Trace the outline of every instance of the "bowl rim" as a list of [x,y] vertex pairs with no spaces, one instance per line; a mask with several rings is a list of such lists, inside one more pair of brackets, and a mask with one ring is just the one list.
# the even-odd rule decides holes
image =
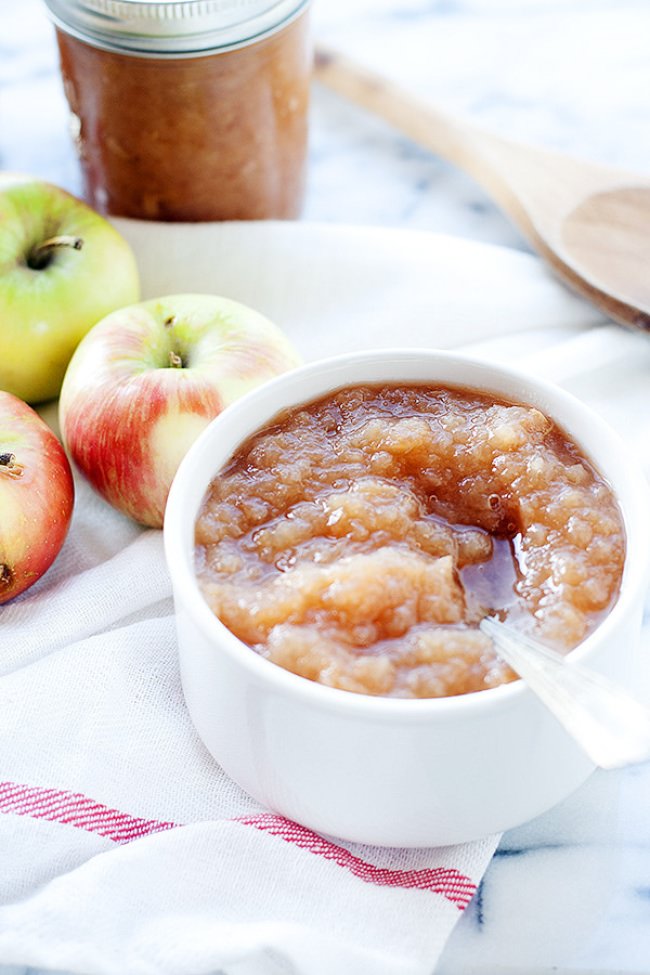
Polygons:
[[[626,486],[634,501],[625,505],[612,486],[624,523],[627,544],[619,598],[594,631],[569,653],[576,663],[583,663],[618,626],[642,595],[650,575],[650,558],[640,541],[650,533],[650,487],[627,445],[602,417],[573,394],[558,385],[518,367],[454,350],[397,347],[377,350],[363,350],[310,361],[261,384],[231,404],[209,423],[182,459],[170,490],[164,520],[164,545],[166,561],[172,579],[175,604],[180,595],[184,609],[212,644],[215,653],[224,652],[255,681],[324,710],[364,715],[370,719],[415,722],[475,715],[517,704],[533,694],[522,679],[466,694],[429,698],[397,698],[353,692],[321,684],[294,673],[259,655],[230,631],[212,611],[200,592],[192,562],[193,543],[186,545],[185,531],[193,531],[198,506],[192,508],[190,521],[185,498],[203,462],[204,451],[221,431],[244,411],[254,411],[256,404],[279,391],[275,408],[262,414],[203,482],[202,499],[210,481],[241,443],[270,423],[280,413],[349,386],[379,381],[436,383],[436,376],[419,380],[376,380],[347,378],[313,394],[292,399],[282,395],[283,391],[312,376],[335,373],[371,362],[426,361],[433,367],[436,362],[450,362],[491,373],[495,387],[468,382],[465,387],[507,399],[509,395],[498,387],[500,377],[530,387],[533,401],[547,396],[559,401],[594,426],[607,447],[613,450],[616,464],[625,466]],[[601,461],[592,461],[589,452],[567,424],[551,409],[545,412],[573,439],[611,488],[610,478]],[[440,385],[463,388],[463,384],[440,379]]]

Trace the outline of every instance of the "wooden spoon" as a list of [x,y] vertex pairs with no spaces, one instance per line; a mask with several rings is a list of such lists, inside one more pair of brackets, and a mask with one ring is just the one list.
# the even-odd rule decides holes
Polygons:
[[586,162],[555,152],[536,148],[503,139],[456,118],[403,91],[380,76],[327,48],[316,49],[315,77],[321,83],[381,117],[421,145],[459,166],[474,178],[502,208],[563,281],[621,323],[650,331],[650,177]]

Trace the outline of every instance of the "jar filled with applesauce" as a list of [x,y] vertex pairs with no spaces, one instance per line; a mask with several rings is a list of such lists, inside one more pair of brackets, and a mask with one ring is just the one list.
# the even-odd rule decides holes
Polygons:
[[312,58],[308,24],[308,0],[45,0],[56,28],[64,88],[71,112],[72,130],[81,165],[86,200],[99,212],[119,216],[167,221],[191,221],[296,218],[300,213],[305,179],[308,105]]

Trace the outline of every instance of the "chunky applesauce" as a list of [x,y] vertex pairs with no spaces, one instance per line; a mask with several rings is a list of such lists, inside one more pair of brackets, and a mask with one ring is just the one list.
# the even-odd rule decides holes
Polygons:
[[578,645],[612,606],[620,587],[625,550],[623,521],[611,490],[572,441],[536,408],[498,400],[470,390],[408,384],[349,387],[286,413],[246,442],[211,483],[196,523],[196,569],[200,588],[213,611],[235,635],[264,657],[297,674],[326,685],[367,694],[418,698],[461,694],[495,686],[515,678],[476,626],[485,613],[493,613],[564,651]]

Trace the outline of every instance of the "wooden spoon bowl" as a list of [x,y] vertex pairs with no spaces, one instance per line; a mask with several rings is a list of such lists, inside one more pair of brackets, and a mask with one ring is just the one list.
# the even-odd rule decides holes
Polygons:
[[650,327],[650,185],[620,187],[586,196],[565,219],[562,225],[562,241],[567,263],[584,278],[586,295],[593,298],[593,290],[600,287],[602,295],[600,302],[610,315],[620,321],[646,329]]

